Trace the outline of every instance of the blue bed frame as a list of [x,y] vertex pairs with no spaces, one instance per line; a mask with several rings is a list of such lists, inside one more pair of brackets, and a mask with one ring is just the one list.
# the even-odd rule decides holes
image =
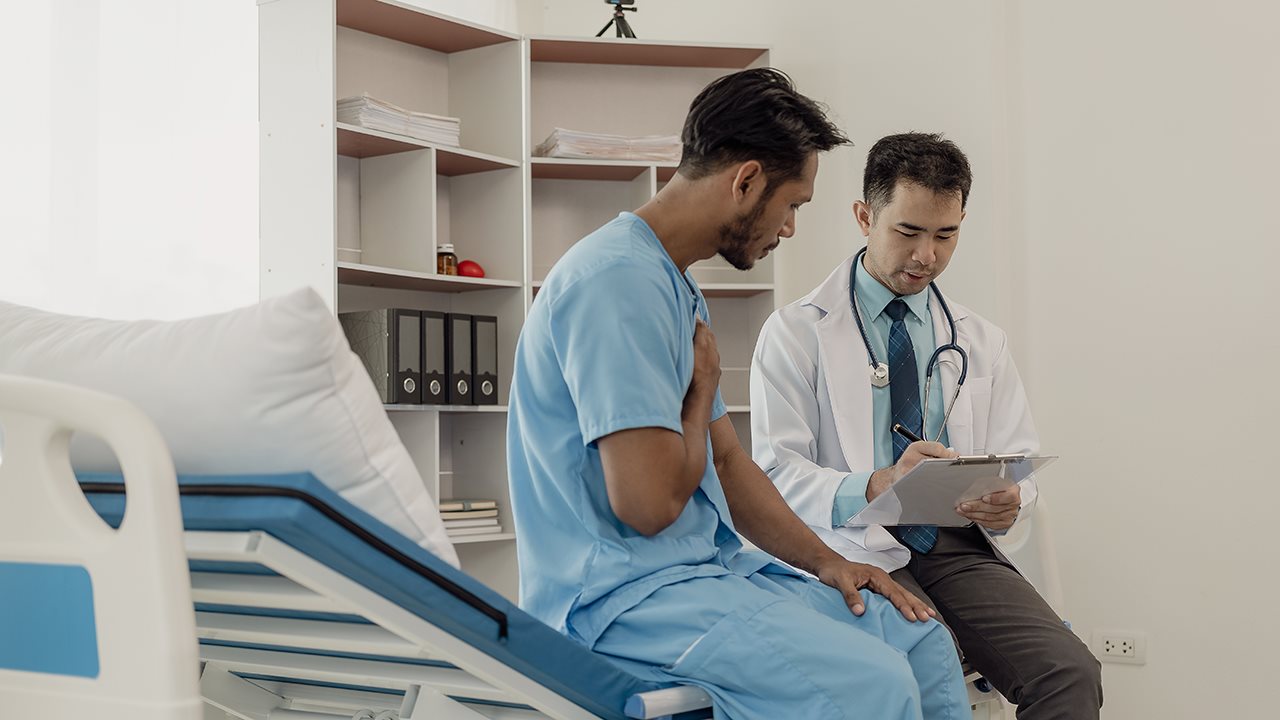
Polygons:
[[[291,475],[178,477],[180,500],[189,545],[197,621],[202,657],[245,681],[276,689],[294,680],[331,689],[348,688],[394,695],[399,688],[360,686],[337,682],[318,682],[306,671],[291,679],[277,662],[271,675],[260,674],[247,658],[294,658],[302,666],[302,656],[352,662],[352,678],[367,675],[370,667],[401,665],[438,670],[459,670],[457,662],[425,652],[416,657],[350,651],[337,642],[335,647],[281,645],[269,629],[259,633],[269,642],[255,641],[253,628],[267,628],[267,619],[301,629],[307,622],[369,630],[368,614],[282,607],[278,602],[251,604],[252,592],[243,592],[234,605],[200,588],[232,584],[245,588],[283,582],[287,567],[270,568],[247,554],[240,561],[221,552],[222,559],[201,559],[202,532],[246,538],[258,546],[267,535],[371,593],[385,599],[584,711],[588,717],[624,720],[629,717],[652,717],[644,695],[665,688],[635,678],[602,657],[575,643],[524,612],[503,597],[413,543],[338,496],[308,473]],[[121,476],[81,474],[81,485],[95,510],[111,525],[119,524],[127,506]],[[493,692],[467,698],[465,688],[447,688],[445,696],[484,715],[498,704],[553,715],[555,708],[536,708],[515,692],[510,700],[495,700]],[[680,717],[710,717],[709,698],[697,689],[678,690],[682,706],[702,705],[704,710],[682,713]],[[657,692],[656,698],[672,698],[671,693]],[[239,633],[224,631],[229,627],[240,627]]]

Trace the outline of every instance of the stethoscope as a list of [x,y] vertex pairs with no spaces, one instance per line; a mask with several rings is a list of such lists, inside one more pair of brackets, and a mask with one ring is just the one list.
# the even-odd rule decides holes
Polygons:
[[[938,346],[932,354],[926,367],[926,377],[923,400],[920,437],[928,439],[924,427],[928,412],[932,377],[935,366],[939,363],[941,354],[947,351],[954,351],[960,356],[961,366],[956,387],[951,400],[944,409],[944,416],[940,427],[933,441],[937,442],[946,426],[951,413],[967,375],[968,356],[965,350],[956,344],[957,332],[955,322],[951,312],[936,283],[930,282],[929,287],[933,292],[948,322],[950,334],[950,343]],[[877,358],[864,325],[856,297],[856,273],[863,256],[868,251],[865,247],[856,254],[850,273],[850,298],[854,316],[868,355],[871,384],[880,389],[890,384],[888,365]]]

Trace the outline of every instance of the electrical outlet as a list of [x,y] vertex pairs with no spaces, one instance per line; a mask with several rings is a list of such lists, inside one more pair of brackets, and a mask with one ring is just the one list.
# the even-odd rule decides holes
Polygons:
[[1092,649],[1094,653],[1102,662],[1136,664],[1146,664],[1146,639],[1143,633],[1132,631],[1106,630],[1095,630],[1092,634]]

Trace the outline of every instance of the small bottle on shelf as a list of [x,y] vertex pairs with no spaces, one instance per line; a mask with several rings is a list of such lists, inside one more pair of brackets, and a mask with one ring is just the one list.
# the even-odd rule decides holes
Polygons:
[[446,243],[439,246],[437,256],[437,273],[441,275],[458,275],[458,258],[451,243]]

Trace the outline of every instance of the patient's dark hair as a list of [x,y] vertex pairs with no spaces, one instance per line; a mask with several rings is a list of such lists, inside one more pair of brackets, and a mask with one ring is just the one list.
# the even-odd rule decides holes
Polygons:
[[912,132],[887,136],[876,142],[869,151],[864,174],[864,200],[876,211],[892,202],[894,189],[899,181],[906,181],[942,195],[952,195],[959,191],[963,210],[966,205],[972,182],[971,167],[965,155],[956,144],[939,134]]
[[825,107],[797,92],[789,76],[771,67],[736,72],[713,81],[692,101],[682,134],[683,153],[679,168],[680,175],[697,180],[733,164],[755,160],[761,164],[768,178],[770,190],[775,190],[780,184],[799,177],[809,155],[848,143],[848,139],[826,116]]

